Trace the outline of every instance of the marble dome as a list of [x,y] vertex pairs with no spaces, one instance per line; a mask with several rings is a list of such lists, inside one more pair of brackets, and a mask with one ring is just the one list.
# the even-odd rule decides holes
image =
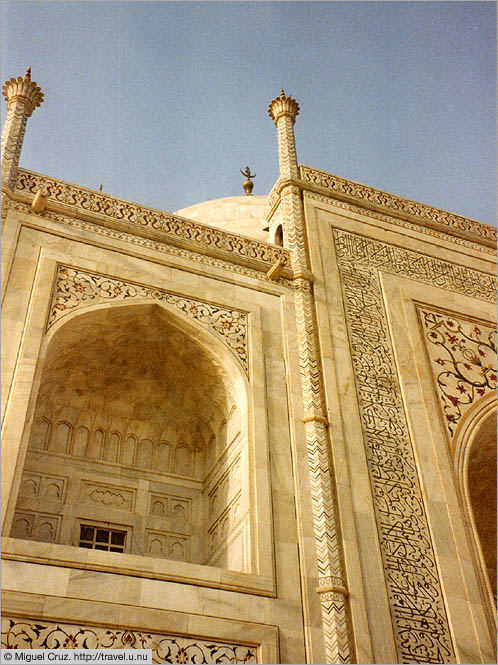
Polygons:
[[267,196],[250,196],[235,196],[205,201],[177,211],[174,214],[203,223],[221,229],[241,234],[265,242],[269,242],[269,233],[263,230],[267,225],[265,218],[268,211]]

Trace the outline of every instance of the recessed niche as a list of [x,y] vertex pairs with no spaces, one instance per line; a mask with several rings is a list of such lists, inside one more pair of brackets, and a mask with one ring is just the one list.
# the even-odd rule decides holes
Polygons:
[[[133,537],[127,552],[249,572],[249,499],[247,469],[247,411],[245,378],[227,348],[224,352],[221,343],[156,303],[99,308],[72,317],[53,334],[45,349],[24,470],[24,491],[19,493],[16,509],[20,518],[11,534],[17,537],[79,546],[79,524],[85,521],[129,529]],[[57,474],[67,485],[67,491],[38,496],[33,471],[41,477]],[[44,520],[35,530],[35,515],[53,513],[56,521]]]

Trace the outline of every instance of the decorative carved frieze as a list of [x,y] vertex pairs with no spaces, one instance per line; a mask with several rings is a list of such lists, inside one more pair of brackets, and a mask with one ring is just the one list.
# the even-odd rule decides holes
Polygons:
[[208,540],[209,552],[212,553],[221,543],[226,545],[227,539],[239,525],[243,517],[241,507],[241,492],[239,491],[222,513],[211,525],[208,530]]
[[165,302],[174,307],[185,316],[205,326],[219,338],[228,347],[248,374],[247,313],[198,300],[177,295],[161,289],[85,271],[67,266],[58,265],[47,326],[47,330],[68,311],[94,303],[112,301],[128,301],[134,298],[144,298],[159,302]]
[[214,640],[152,633],[104,626],[100,627],[51,622],[39,619],[33,620],[24,620],[2,616],[2,649],[152,649],[152,663],[204,663],[208,664],[223,663],[243,664],[257,663],[257,647],[251,645],[231,644]]
[[416,462],[406,420],[385,310],[378,270],[384,270],[447,289],[480,297],[491,300],[491,277],[472,271],[334,229],[334,238],[342,279],[343,293],[370,478],[399,662],[408,663],[441,663],[454,662],[453,646],[441,590],[441,586],[418,475]]
[[279,179],[277,181],[268,195],[267,198],[268,207],[270,212],[270,215],[273,209],[273,208],[279,199],[280,199],[280,195],[277,188],[279,183]]
[[450,236],[446,232],[427,227],[399,218],[395,217],[349,203],[315,193],[311,191],[304,191],[305,197],[322,202],[330,206],[344,210],[350,211],[370,218],[380,220],[412,231],[416,231],[429,236],[451,242],[458,245],[496,256],[497,252],[496,247],[487,246],[473,241],[455,236]]
[[210,519],[214,519],[222,513],[230,502],[235,494],[240,492],[241,486],[241,469],[240,454],[235,457],[226,470],[218,480],[208,489],[208,513]]
[[471,319],[461,314],[430,308],[424,305],[418,305],[417,310],[423,332],[423,336],[436,391],[438,404],[447,431],[451,440],[462,417],[473,403],[497,387],[497,359],[496,326],[481,320]]
[[[258,280],[271,281],[266,275],[267,265],[262,271],[243,265],[179,247],[163,242],[140,236],[128,232],[107,227],[98,224],[45,210],[42,217],[69,227],[98,234],[104,237],[126,242],[136,246],[154,250],[172,256],[183,258],[234,273],[241,274]],[[30,206],[24,203],[10,199],[6,194],[2,193],[2,219],[5,217],[9,208],[27,214],[32,213]],[[281,277],[277,280],[280,285],[290,286],[290,282],[287,278]]]
[[80,500],[87,503],[94,504],[99,504],[108,508],[129,511],[134,511],[136,490],[132,489],[125,489],[121,487],[88,481],[83,481],[81,486],[80,495]]
[[190,524],[192,499],[187,499],[168,494],[153,492],[150,496],[150,506],[149,513],[153,516],[178,520],[184,520]]
[[288,253],[285,249],[202,224],[165,212],[133,203],[27,170],[18,169],[15,191],[35,194],[41,187],[49,192],[49,201],[60,203],[71,208],[75,214],[95,214],[95,222],[99,218],[112,220],[124,228],[119,229],[140,232],[148,231],[160,233],[160,239],[175,244],[181,242],[204,253],[208,251],[229,256],[236,264],[238,259],[261,264],[261,268],[265,273],[277,260],[281,260],[284,268],[289,266]]
[[463,232],[488,241],[496,243],[497,239],[497,229],[493,227],[474,220],[401,197],[315,169],[305,166],[300,166],[300,176],[301,180],[329,190],[333,193],[343,194],[364,202],[381,206],[397,213],[401,213],[415,217],[426,223],[436,223],[455,231]]

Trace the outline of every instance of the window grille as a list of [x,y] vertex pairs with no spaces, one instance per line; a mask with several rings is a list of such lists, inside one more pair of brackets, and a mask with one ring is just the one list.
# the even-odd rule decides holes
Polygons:
[[126,532],[107,528],[97,527],[86,525],[81,525],[80,530],[79,547],[115,552],[124,552]]

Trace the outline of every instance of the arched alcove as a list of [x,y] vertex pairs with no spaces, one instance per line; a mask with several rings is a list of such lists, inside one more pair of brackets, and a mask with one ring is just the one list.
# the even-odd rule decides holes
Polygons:
[[[240,570],[248,570],[249,491],[247,473],[240,478],[240,467],[247,469],[247,411],[245,377],[228,350],[219,341],[161,305],[148,303],[98,307],[71,317],[47,339],[39,375],[39,382],[23,474],[11,532],[14,536],[90,548],[174,559]],[[211,495],[228,481],[229,488],[220,504],[211,509]],[[52,481],[62,488],[60,496],[41,496],[41,487]],[[214,546],[212,534],[220,532]],[[230,529],[221,528],[229,518]]]
[[468,456],[467,469],[467,480],[470,502],[477,534],[493,595],[496,601],[497,589],[497,489],[496,485],[497,471],[496,435],[497,420],[496,410],[481,421],[473,439]]
[[463,505],[465,518],[468,525],[477,565],[477,570],[490,611],[496,621],[497,575],[497,455],[496,442],[497,420],[496,391],[478,401],[466,415],[455,435],[455,464],[458,484]]
[[274,240],[274,244],[281,247],[283,246],[283,229],[281,224],[276,228],[275,233]]

